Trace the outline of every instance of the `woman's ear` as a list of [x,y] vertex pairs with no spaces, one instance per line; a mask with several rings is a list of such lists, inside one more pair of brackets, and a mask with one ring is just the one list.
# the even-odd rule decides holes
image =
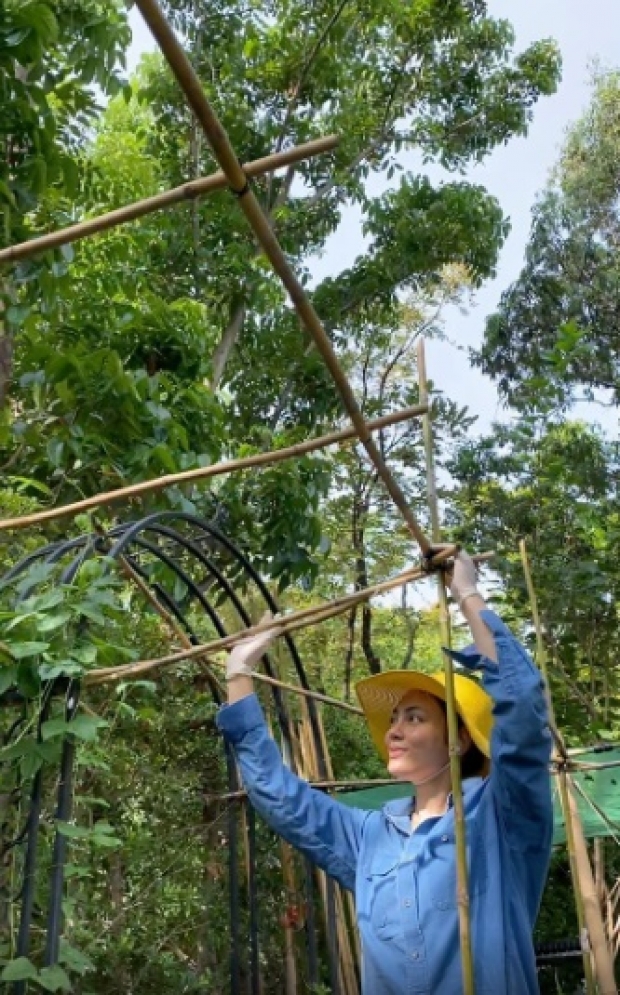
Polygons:
[[472,738],[467,728],[462,724],[459,729],[459,749],[460,757],[463,758],[472,744]]

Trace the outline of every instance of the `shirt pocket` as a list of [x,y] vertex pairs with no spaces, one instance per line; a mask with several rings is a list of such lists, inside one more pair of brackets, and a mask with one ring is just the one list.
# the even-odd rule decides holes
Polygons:
[[365,871],[365,893],[364,908],[365,916],[372,931],[379,937],[386,940],[392,939],[402,931],[398,909],[397,884],[397,870],[400,860],[400,855],[379,852],[373,855]]
[[[430,879],[430,900],[433,908],[443,911],[454,911],[457,906],[457,857],[455,835],[453,831],[436,837],[429,841]],[[470,899],[485,892],[487,888],[487,865],[485,852],[482,846],[471,845],[469,840],[467,844],[468,886]]]

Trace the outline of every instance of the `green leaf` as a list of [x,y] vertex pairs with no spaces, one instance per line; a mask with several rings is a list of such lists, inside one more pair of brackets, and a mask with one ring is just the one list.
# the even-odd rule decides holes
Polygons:
[[72,839],[86,839],[91,837],[93,831],[89,828],[75,825],[57,819],[56,824],[57,831],[62,835]]
[[41,736],[44,741],[58,736],[71,734],[84,741],[92,742],[96,740],[98,729],[108,726],[108,722],[95,716],[85,715],[79,715],[69,722],[61,718],[55,718],[44,723],[41,728]]
[[[60,944],[59,961],[75,972],[81,974],[94,970],[95,966],[88,956],[81,951],[72,946],[65,940],[61,939]],[[79,872],[81,877],[88,876],[88,869],[73,866],[73,876],[79,876],[75,873]],[[69,869],[70,868],[66,868],[66,873]],[[81,873],[85,870],[86,874]]]
[[60,991],[67,992],[72,992],[72,985],[68,976],[62,967],[58,964],[52,966],[46,967],[41,970],[37,979],[38,983],[46,990],[52,992]]
[[76,736],[82,740],[92,742],[96,740],[99,729],[108,727],[109,723],[105,720],[95,716],[80,714],[69,723],[70,731]]
[[36,641],[17,642],[13,642],[6,640],[6,644],[9,648],[11,653],[15,659],[19,660],[38,655],[49,649],[49,643]]
[[17,675],[17,668],[13,666],[4,666],[0,668],[0,694],[4,693],[9,688],[15,684]]
[[37,623],[37,631],[45,633],[60,628],[71,618],[71,613],[67,612],[62,612],[54,615],[43,616]]
[[0,762],[5,762],[13,759],[35,754],[37,745],[35,740],[31,737],[25,736],[15,743],[6,746],[0,749]]
[[0,980],[5,981],[18,981],[36,979],[38,973],[36,967],[25,957],[20,957],[6,964],[0,976]]

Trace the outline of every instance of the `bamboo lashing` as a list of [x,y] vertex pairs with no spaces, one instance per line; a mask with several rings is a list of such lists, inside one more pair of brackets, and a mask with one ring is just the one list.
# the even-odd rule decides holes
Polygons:
[[[210,466],[168,475],[109,491],[100,493],[70,504],[27,515],[0,520],[0,530],[19,530],[53,520],[75,515],[120,501],[158,492],[174,485],[198,481],[252,467],[263,466],[298,457],[307,453],[358,438],[354,425],[342,429],[277,450],[217,463]],[[366,424],[370,432],[425,414],[425,406],[419,404],[372,420]]]
[[519,545],[522,564],[536,633],[537,661],[545,682],[549,722],[555,743],[556,761],[561,763],[558,772],[558,783],[560,798],[565,824],[568,854],[581,941],[584,971],[588,995],[596,995],[597,989],[596,978],[600,995],[617,995],[612,958],[606,941],[604,926],[581,820],[574,794],[572,779],[561,762],[566,756],[565,746],[556,726],[553,702],[548,681],[547,659],[536,593],[531,573],[525,540],[521,540]]
[[371,436],[351,386],[341,367],[330,340],[319,317],[284,254],[267,216],[260,205],[238,160],[226,132],[210,104],[199,80],[156,0],[136,0],[136,4],[163,53],[199,122],[221,168],[227,177],[230,188],[238,197],[240,205],[266,256],[285,287],[300,318],[312,338],[332,377],[358,435],[371,461],[424,555],[430,551],[430,543],[418,524],[400,486],[393,477]]
[[[453,668],[451,658],[444,652],[444,667],[451,783],[454,811],[455,839],[457,870],[457,902],[463,986],[464,995],[474,995],[475,984],[472,952],[464,807],[462,791],[458,728]],[[427,480],[427,492],[431,521],[433,543],[439,543],[441,539],[433,448],[433,429],[430,412],[424,416],[423,425]],[[451,640],[447,595],[442,575],[437,576],[438,595],[443,645],[450,646]],[[425,358],[424,339],[419,340],[417,350],[417,366],[419,382],[419,400],[428,405],[428,387]]]
[[[0,250],[0,264],[18,261],[57,247],[71,243],[124,224],[180,203],[192,201],[207,194],[228,187],[228,181],[222,170],[211,175],[193,180],[164,192],[58,230]],[[243,165],[243,169],[247,176],[256,177],[332,150],[339,144],[339,138],[333,135],[310,141],[283,151],[271,154]]]

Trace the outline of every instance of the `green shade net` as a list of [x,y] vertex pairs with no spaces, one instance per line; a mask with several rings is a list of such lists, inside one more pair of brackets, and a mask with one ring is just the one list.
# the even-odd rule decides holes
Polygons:
[[[575,792],[585,834],[588,838],[620,835],[620,749],[590,752],[574,758],[580,762],[595,763],[617,763],[619,766],[573,773],[573,777],[589,800],[582,797],[579,791]],[[339,793],[336,797],[346,805],[369,810],[379,809],[390,800],[408,797],[412,794],[410,784],[399,784]],[[554,844],[564,843],[566,839],[564,822],[559,801],[557,778],[551,775],[554,809]]]

